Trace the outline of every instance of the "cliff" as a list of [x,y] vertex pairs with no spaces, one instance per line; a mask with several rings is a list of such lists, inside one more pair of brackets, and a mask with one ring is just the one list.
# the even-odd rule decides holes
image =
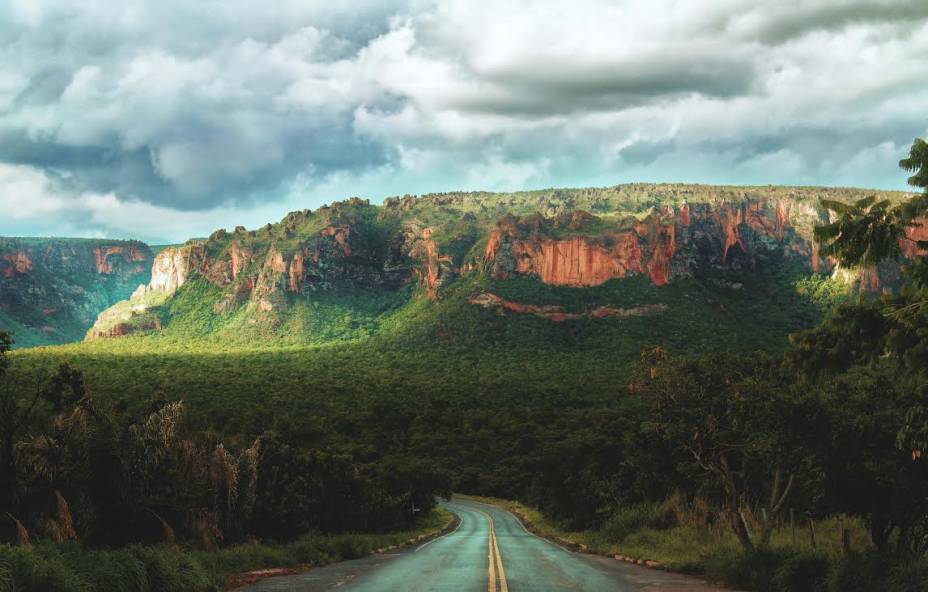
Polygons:
[[[822,197],[847,201],[859,198],[862,192],[842,189],[764,187],[746,188],[640,184],[592,190],[557,190],[508,194],[444,194],[386,199],[382,207],[355,198],[318,209],[291,212],[278,223],[254,229],[217,230],[209,238],[166,249],[153,260],[150,282],[124,301],[103,312],[87,335],[88,339],[162,330],[175,320],[165,305],[190,283],[200,296],[196,305],[212,318],[209,328],[235,337],[247,334],[302,340],[301,331],[328,331],[332,320],[321,314],[318,303],[358,300],[390,302],[351,315],[373,314],[372,322],[409,300],[402,288],[412,285],[413,299],[428,299],[441,306],[442,294],[467,278],[484,277],[496,282],[531,277],[546,285],[585,289],[628,278],[644,278],[655,287],[691,280],[725,286],[741,286],[740,277],[766,265],[796,265],[808,274],[832,272],[834,264],[820,257],[811,230],[830,215],[817,205]],[[659,301],[615,308],[605,301],[583,309],[544,302],[521,303],[478,288],[467,299],[473,306],[508,314],[525,314],[553,321],[620,319],[661,314],[668,308]],[[882,290],[892,279],[892,270],[885,268],[845,278],[868,290]],[[890,199],[905,199],[905,194],[887,194]],[[16,260],[9,265],[27,266],[28,262]]]
[[504,279],[518,274],[538,277],[543,283],[576,287],[597,286],[607,281],[640,274],[648,276],[654,285],[661,286],[675,279],[702,276],[710,269],[727,268],[736,270],[753,268],[758,255],[777,253],[787,258],[803,261],[812,273],[830,269],[833,264],[820,258],[811,236],[813,226],[827,220],[827,213],[807,203],[783,199],[769,200],[753,197],[731,202],[683,203],[678,207],[666,206],[652,210],[642,217],[604,219],[582,211],[562,215],[549,219],[537,216],[503,219],[491,230],[484,252],[484,259],[492,276]]
[[93,322],[100,310],[128,297],[139,284],[148,282],[153,257],[150,248],[142,242],[84,239],[0,238],[0,330],[14,332],[17,346],[63,343],[80,339]]
[[220,229],[204,241],[190,241],[182,246],[166,248],[153,260],[150,283],[136,291],[127,302],[117,304],[102,313],[86,335],[88,339],[125,335],[132,332],[160,329],[162,323],[154,310],[189,282],[201,281],[220,291],[220,298],[210,305],[212,315],[227,316],[244,308],[256,324],[271,326],[283,323],[294,300],[311,298],[314,293],[335,290],[394,290],[409,281],[416,272],[407,252],[414,249],[401,234],[387,234],[375,221],[378,208],[358,199],[323,207],[315,213],[308,210],[290,213],[278,224],[250,231],[238,226],[232,233]]

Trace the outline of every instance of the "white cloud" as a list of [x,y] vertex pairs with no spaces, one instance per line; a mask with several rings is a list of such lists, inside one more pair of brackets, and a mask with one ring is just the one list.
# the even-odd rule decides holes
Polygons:
[[0,231],[108,232],[125,230],[142,211],[164,222],[138,231],[177,240],[222,225],[259,224],[286,211],[361,193],[376,198],[395,193],[673,180],[713,182],[832,183],[901,187],[905,177],[894,166],[914,135],[925,132],[928,68],[928,6],[921,0],[812,0],[800,3],[758,3],[747,0],[578,0],[569,4],[531,0],[497,3],[468,0],[362,0],[348,4],[282,0],[271,10],[246,0],[165,1],[11,0],[0,6],[0,163],[8,163],[0,182],[20,192],[39,191],[33,208],[46,208],[42,216],[0,217]]
[[65,207],[66,202],[54,191],[50,179],[42,172],[27,166],[0,164],[0,210],[8,220],[19,221],[47,216],[55,214]]

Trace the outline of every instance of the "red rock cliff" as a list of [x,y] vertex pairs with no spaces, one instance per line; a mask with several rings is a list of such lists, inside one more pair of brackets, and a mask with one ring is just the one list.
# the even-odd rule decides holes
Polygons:
[[0,260],[7,262],[9,264],[2,266],[3,277],[11,278],[18,274],[25,274],[31,270],[33,265],[32,261],[28,255],[23,251],[17,251],[13,253],[7,253],[0,255]]
[[[129,263],[146,261],[148,258],[142,250],[135,246],[106,246],[93,249],[96,271],[100,274],[112,274],[114,270],[111,258],[115,255],[120,255],[123,261]],[[136,265],[132,267],[134,273],[138,273],[144,269],[144,265]]]
[[599,244],[590,239],[579,237],[565,240],[517,241],[512,244],[512,252],[516,259],[516,271],[521,274],[539,276],[544,283],[559,285],[584,286],[595,286],[613,278],[624,277],[631,273],[640,273],[643,269],[641,251],[636,237],[630,234],[614,234],[606,238],[615,243],[610,246]]
[[[656,211],[630,228],[584,235],[582,224],[594,217],[587,214],[576,216],[572,226],[578,236],[561,239],[547,237],[544,224],[539,228],[537,221],[504,220],[490,232],[484,252],[484,259],[495,277],[505,278],[513,274],[534,275],[547,284],[586,287],[635,274],[647,274],[654,284],[663,285],[682,275],[689,275],[694,267],[714,265],[752,265],[754,251],[761,249],[779,249],[789,256],[806,260],[812,269],[818,270],[821,266],[817,247],[811,243],[811,227],[820,218],[816,209],[781,198],[775,202],[747,199],[739,203],[684,204],[677,210],[666,208]],[[547,221],[552,228],[557,227],[558,221]],[[804,233],[799,231],[798,226],[808,230]]]

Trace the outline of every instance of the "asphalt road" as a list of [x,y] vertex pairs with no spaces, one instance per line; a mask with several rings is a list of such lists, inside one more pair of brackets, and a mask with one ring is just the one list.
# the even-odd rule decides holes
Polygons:
[[433,592],[447,591],[462,592],[714,592],[718,589],[686,577],[632,565],[608,558],[571,552],[528,532],[514,515],[497,507],[469,501],[456,500],[442,504],[460,518],[459,526],[452,532],[420,546],[313,569],[303,574],[266,579],[244,589],[250,592],[317,592],[337,589],[355,592],[387,592],[398,591]]

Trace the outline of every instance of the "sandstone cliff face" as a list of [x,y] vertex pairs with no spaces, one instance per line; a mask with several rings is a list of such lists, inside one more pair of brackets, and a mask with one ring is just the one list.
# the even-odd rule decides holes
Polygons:
[[[900,266],[896,262],[885,261],[877,265],[861,269],[846,269],[838,265],[834,266],[831,276],[847,284],[855,285],[863,291],[873,293],[890,293],[899,288],[902,277]],[[919,218],[913,225],[906,229],[906,236],[898,241],[904,259],[911,259],[915,257],[928,255],[928,250],[921,248],[918,243],[928,241],[928,218]]]
[[406,281],[412,272],[408,269],[395,268],[389,264],[400,256],[401,244],[369,244],[364,220],[350,211],[346,213],[333,208],[321,211],[326,223],[305,235],[301,235],[300,226],[314,221],[309,211],[291,213],[276,228],[269,225],[261,230],[250,232],[241,227],[232,232],[218,231],[205,241],[191,241],[182,246],[165,249],[154,259],[150,283],[136,291],[129,300],[101,313],[97,322],[87,335],[88,339],[122,335],[136,330],[145,331],[161,328],[150,311],[194,278],[206,281],[222,290],[222,297],[213,307],[213,313],[223,315],[249,305],[262,322],[276,323],[287,312],[291,299],[338,287],[394,288]]
[[408,224],[405,229],[404,236],[404,242],[407,247],[409,257],[415,262],[414,272],[422,289],[427,297],[433,301],[438,299],[438,288],[442,285],[453,280],[460,272],[449,255],[441,253],[437,242],[430,227],[422,227],[417,224]]
[[928,242],[928,217],[924,217],[916,220],[915,224],[907,229],[907,237],[900,242],[904,257],[911,258],[917,256],[923,256],[928,254],[928,250],[919,247],[918,242]]
[[484,259],[494,277],[505,278],[516,274],[537,276],[543,283],[579,287],[596,286],[612,279],[645,273],[655,285],[663,285],[679,277],[689,277],[707,268],[723,266],[738,269],[754,265],[754,255],[761,251],[780,251],[787,256],[804,260],[813,271],[829,264],[820,260],[817,248],[811,239],[811,228],[822,220],[822,214],[804,204],[794,204],[786,200],[764,201],[747,199],[737,203],[703,204],[684,204],[678,208],[665,208],[653,212],[629,228],[584,235],[582,223],[569,238],[555,238],[560,223],[556,220],[538,230],[537,223],[527,224],[519,220],[503,220],[491,231],[484,253]]
[[189,249],[169,247],[158,254],[154,260],[151,271],[151,279],[147,290],[158,290],[172,294],[187,281],[188,273],[188,259],[190,255]]
[[136,263],[132,268],[132,273],[142,273],[145,268],[145,263],[151,260],[151,253],[149,249],[145,252],[136,245],[130,245],[126,246],[113,246],[99,247],[94,249],[94,253],[96,268],[98,274],[110,274],[114,273],[113,262],[113,257],[124,262]]
[[632,273],[642,273],[644,263],[637,237],[631,234],[614,233],[603,237],[602,241],[581,237],[562,240],[545,239],[539,240],[521,240],[516,238],[504,241],[497,230],[489,239],[486,252],[493,262],[502,250],[508,248],[507,254],[514,259],[514,271],[503,264],[494,268],[498,277],[507,278],[513,272],[526,275],[537,275],[543,283],[584,287],[599,285],[610,279],[625,277]]
[[[138,330],[156,330],[171,319],[155,309],[191,281],[210,283],[212,313],[264,329],[284,324],[294,305],[331,290],[354,294],[389,291],[413,281],[419,284],[415,294],[439,302],[444,289],[468,274],[486,273],[497,280],[531,275],[546,284],[587,288],[612,280],[642,275],[658,287],[684,278],[731,276],[782,258],[806,265],[810,271],[827,272],[835,265],[822,257],[812,239],[812,228],[827,218],[815,205],[819,197],[849,200],[861,197],[850,190],[790,188],[726,188],[675,185],[657,186],[643,184],[595,190],[557,190],[511,194],[448,194],[390,199],[380,208],[356,198],[312,211],[292,212],[278,223],[253,230],[216,231],[208,239],[165,250],[152,262],[151,281],[125,302],[102,314],[90,337],[119,335]],[[554,321],[576,318],[617,318],[662,312],[657,309],[595,307],[585,311],[512,302],[483,292],[471,303],[507,314],[530,314]],[[0,262],[0,274],[15,274],[35,261],[13,255]],[[881,290],[888,278],[881,269],[857,279],[865,289]],[[120,256],[102,250],[94,264],[102,274]],[[738,281],[718,280],[733,287]]]
[[8,264],[3,266],[3,276],[7,278],[12,278],[18,275],[23,275],[28,273],[32,268],[32,261],[28,255],[23,251],[17,251],[12,253],[5,253],[0,256],[0,260],[4,261]]
[[129,296],[140,283],[147,283],[153,257],[148,245],[134,241],[115,241],[80,239],[32,239],[0,238],[0,330],[14,331],[19,346],[62,343],[79,339],[93,322],[99,311],[116,302]]

